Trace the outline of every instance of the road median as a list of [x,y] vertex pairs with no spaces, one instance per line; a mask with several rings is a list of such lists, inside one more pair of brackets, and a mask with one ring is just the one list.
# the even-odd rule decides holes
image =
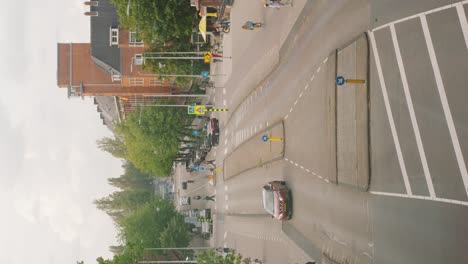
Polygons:
[[[225,181],[236,176],[244,172],[254,168],[263,166],[274,161],[282,159],[284,155],[284,125],[282,120],[259,132],[240,145],[231,153],[226,157],[223,163],[223,177]],[[261,139],[265,135],[270,138],[265,142]]]

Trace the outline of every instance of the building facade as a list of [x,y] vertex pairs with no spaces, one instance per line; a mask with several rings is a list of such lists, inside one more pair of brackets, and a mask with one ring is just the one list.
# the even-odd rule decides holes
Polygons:
[[137,32],[129,32],[120,27],[118,14],[115,7],[110,0],[100,0],[98,1],[87,1],[83,3],[89,7],[89,11],[84,14],[90,18],[91,35],[89,43],[58,43],[57,81],[58,87],[68,89],[68,98],[90,96],[110,96],[114,98],[123,119],[126,113],[134,111],[138,105],[152,101],[151,95],[170,95],[178,90],[169,84],[169,80],[162,80],[157,76],[143,69],[143,53],[147,47],[137,36]]

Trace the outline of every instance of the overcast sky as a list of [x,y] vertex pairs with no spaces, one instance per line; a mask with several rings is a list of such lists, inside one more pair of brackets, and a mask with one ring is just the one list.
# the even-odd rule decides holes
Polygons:
[[59,89],[56,84],[57,60],[57,42],[89,42],[89,19],[82,14],[86,9],[82,0],[25,0],[19,1],[1,0],[0,17],[0,75],[2,82],[0,98],[0,204],[1,211],[0,224],[0,263],[17,264],[22,263],[54,264],[75,263],[78,259],[93,264],[98,256],[109,257],[108,245],[116,245],[116,231],[111,219],[92,204],[93,200],[107,195],[114,190],[105,181],[110,177],[117,177],[122,173],[121,162],[96,148],[96,139],[111,135],[100,119],[91,98],[67,100],[66,89]]

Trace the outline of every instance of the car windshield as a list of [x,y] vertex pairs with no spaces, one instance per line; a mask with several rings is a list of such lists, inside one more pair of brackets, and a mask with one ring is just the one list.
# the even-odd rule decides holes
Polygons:
[[269,213],[273,215],[274,215],[274,195],[273,191],[264,189],[263,192],[263,205],[265,210]]

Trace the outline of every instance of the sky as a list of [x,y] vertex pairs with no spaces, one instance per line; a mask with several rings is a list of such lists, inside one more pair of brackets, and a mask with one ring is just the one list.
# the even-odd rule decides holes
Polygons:
[[24,0],[20,1],[0,0],[1,5],[0,14],[0,76],[2,83],[0,98],[0,237],[0,263],[18,264],[31,262],[40,264],[73,263],[81,259],[88,263],[95,263],[98,256],[111,257],[108,247],[117,244],[115,226],[109,217],[94,206],[93,200],[107,195],[115,190],[107,182],[107,178],[116,177],[122,174],[121,161],[96,148],[96,140],[112,134],[102,123],[91,99],[67,99],[66,89],[59,89],[56,84],[57,62],[57,42],[89,42],[89,18],[82,15],[86,10],[82,0]]

